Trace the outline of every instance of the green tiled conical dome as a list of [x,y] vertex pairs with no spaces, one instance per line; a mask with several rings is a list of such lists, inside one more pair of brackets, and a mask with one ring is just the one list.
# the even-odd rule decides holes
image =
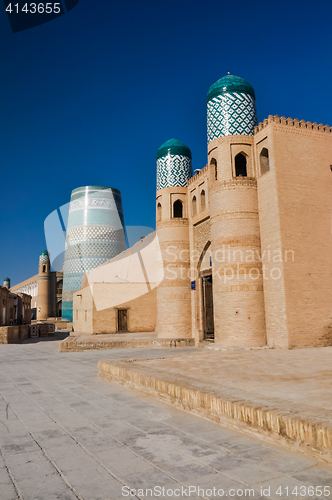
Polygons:
[[167,154],[176,155],[181,155],[189,157],[187,158],[192,158],[190,148],[182,142],[174,138],[167,141],[158,149],[157,154],[157,159],[169,155]]
[[40,255],[41,256],[49,256],[49,254],[47,250],[45,250],[41,252]]

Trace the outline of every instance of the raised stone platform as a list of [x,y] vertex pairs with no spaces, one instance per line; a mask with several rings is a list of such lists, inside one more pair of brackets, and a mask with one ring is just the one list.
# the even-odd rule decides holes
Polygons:
[[9,344],[18,343],[28,338],[29,336],[29,325],[17,325],[15,326],[6,326],[0,327],[0,344]]
[[152,332],[145,333],[135,333],[113,334],[100,334],[96,335],[82,334],[79,333],[69,336],[60,343],[59,352],[73,352],[91,350],[130,348],[144,347],[155,348],[187,347],[195,345],[195,339],[183,339],[179,338],[167,339],[159,339],[156,333]]
[[98,363],[99,376],[114,381],[199,414],[214,421],[259,434],[265,439],[275,441],[320,457],[332,464],[332,347],[297,350],[264,350],[204,351],[183,355],[179,354],[163,359],[104,361]]

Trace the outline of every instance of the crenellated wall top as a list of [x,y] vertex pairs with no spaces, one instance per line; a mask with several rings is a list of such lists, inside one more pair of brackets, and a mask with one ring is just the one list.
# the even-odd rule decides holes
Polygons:
[[286,119],[284,116],[280,117],[277,115],[273,116],[269,115],[267,119],[264,119],[264,121],[259,123],[255,128],[255,133],[257,133],[269,125],[269,124],[274,123],[288,126],[298,128],[310,130],[319,131],[325,133],[332,133],[332,128],[328,125],[319,124],[319,125],[315,122],[313,123],[309,121],[294,119],[290,118],[290,117]]
[[187,186],[188,186],[193,183],[202,179],[202,177],[205,177],[208,172],[208,165],[207,165],[201,169],[187,181]]

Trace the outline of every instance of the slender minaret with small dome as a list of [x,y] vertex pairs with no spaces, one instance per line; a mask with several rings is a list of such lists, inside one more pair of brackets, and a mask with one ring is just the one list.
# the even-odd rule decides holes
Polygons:
[[49,253],[46,249],[40,253],[39,260],[38,286],[39,304],[37,311],[37,320],[45,320],[49,318],[50,314],[50,278],[51,274]]
[[4,287],[8,289],[10,289],[10,278],[6,277],[3,281],[3,287]]
[[170,139],[157,150],[157,185],[156,208],[156,227],[162,259],[158,264],[163,267],[164,278],[157,290],[157,310],[156,331],[161,338],[187,338],[192,336],[191,323],[190,268],[189,225],[187,210],[187,182],[192,176],[192,157],[190,149],[183,143],[176,139]]

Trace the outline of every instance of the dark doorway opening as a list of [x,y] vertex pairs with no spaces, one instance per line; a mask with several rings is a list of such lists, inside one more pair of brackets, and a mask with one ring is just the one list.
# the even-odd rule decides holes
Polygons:
[[118,332],[127,332],[128,330],[128,323],[127,321],[128,317],[127,313],[127,309],[120,309],[122,310],[118,310]]
[[214,324],[213,301],[213,294],[212,275],[202,277],[203,302],[203,311],[204,333],[204,339],[207,340],[214,341]]

